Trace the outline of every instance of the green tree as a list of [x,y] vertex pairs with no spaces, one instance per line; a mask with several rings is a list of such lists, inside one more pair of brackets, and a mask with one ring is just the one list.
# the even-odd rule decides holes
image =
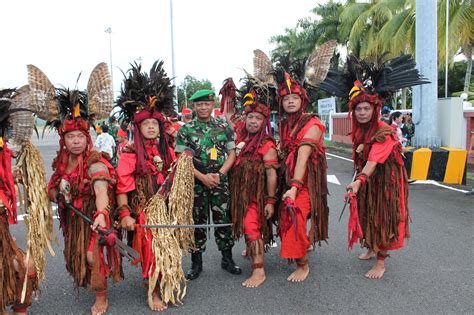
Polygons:
[[204,79],[200,80],[190,75],[187,75],[177,88],[178,100],[178,107],[180,112],[183,105],[188,103],[189,98],[194,94],[197,90],[206,89],[214,90],[212,84],[208,79]]
[[[454,96],[453,93],[463,91],[464,87],[464,76],[466,72],[467,66],[467,61],[461,61],[459,62],[455,62],[453,67],[448,70],[448,96]],[[445,95],[445,70],[443,67],[438,73],[438,97],[443,98]]]

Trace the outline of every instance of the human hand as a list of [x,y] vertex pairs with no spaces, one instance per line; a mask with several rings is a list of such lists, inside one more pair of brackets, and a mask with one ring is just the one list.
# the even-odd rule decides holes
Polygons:
[[121,228],[126,230],[129,231],[133,231],[135,227],[135,222],[137,221],[130,216],[126,216],[121,219],[120,224]]
[[296,198],[297,192],[297,188],[295,187],[291,187],[290,189],[286,191],[282,198],[282,200],[286,200],[284,199],[289,198],[294,201]]
[[272,204],[266,204],[264,209],[264,213],[265,217],[267,220],[271,218],[273,216],[274,212],[274,205]]
[[355,181],[346,186],[346,190],[350,190],[355,194],[357,194],[359,189],[360,189],[361,183],[361,181],[359,180],[355,180]]
[[210,189],[215,188],[219,183],[219,178],[218,174],[208,173],[210,174],[204,174],[203,178],[201,180],[206,187]]
[[95,219],[93,224],[91,225],[91,229],[95,231],[97,231],[98,227],[106,228],[106,226],[105,217],[103,213],[99,213]]

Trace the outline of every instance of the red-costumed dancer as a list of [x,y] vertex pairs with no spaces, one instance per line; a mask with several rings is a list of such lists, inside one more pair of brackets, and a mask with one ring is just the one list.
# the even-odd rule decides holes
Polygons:
[[[352,200],[349,224],[349,249],[357,240],[357,236],[360,235],[362,245],[368,248],[368,252],[363,254],[358,258],[366,260],[376,256],[376,263],[365,276],[372,279],[382,278],[385,271],[385,259],[388,255],[387,251],[403,248],[405,238],[409,238],[408,182],[403,160],[401,143],[392,128],[380,120],[380,112],[383,103],[388,101],[393,92],[405,87],[428,83],[419,74],[415,67],[415,63],[410,55],[402,55],[384,63],[377,61],[360,60],[352,56],[348,57],[347,67],[348,71],[344,73],[333,71],[328,74],[328,78],[320,88],[339,96],[349,96],[349,108],[352,119],[352,133],[354,167],[357,173],[354,181],[347,186]],[[357,230],[360,225],[362,236]]]
[[[26,314],[27,309],[32,303],[32,293],[38,290],[38,280],[35,265],[32,256],[26,262],[26,254],[17,245],[9,229],[10,224],[17,224],[17,201],[14,181],[11,164],[12,152],[8,147],[7,135],[11,129],[21,127],[12,124],[11,118],[14,111],[14,101],[17,91],[13,89],[0,90],[0,111],[2,114],[0,120],[0,228],[0,311],[6,312],[6,308],[11,306],[15,314]],[[25,275],[27,279],[26,293],[24,301],[22,303],[22,292]]]
[[[47,119],[47,124],[58,131],[60,148],[53,162],[53,174],[49,182],[48,191],[51,200],[57,202],[61,228],[64,236],[64,255],[67,270],[73,278],[75,288],[88,287],[96,294],[96,300],[91,309],[92,314],[104,314],[108,308],[107,291],[107,280],[110,276],[114,282],[119,282],[122,278],[119,253],[115,248],[99,244],[100,236],[96,231],[98,226],[110,229],[113,218],[111,211],[114,207],[113,188],[115,184],[115,173],[111,164],[98,152],[92,151],[93,145],[89,129],[94,125],[93,120],[107,118],[112,108],[112,87],[107,64],[101,63],[95,67],[90,76],[86,91],[63,89],[56,89],[39,69],[31,65],[28,66],[30,90],[39,112],[40,118]],[[92,227],[67,207],[66,202],[94,220]]]
[[[170,170],[171,164],[177,159],[174,152],[168,141],[166,115],[172,114],[173,110],[174,88],[163,67],[163,61],[156,61],[153,65],[149,74],[142,72],[141,65],[134,64],[124,78],[121,95],[117,101],[117,106],[120,110],[119,115],[119,121],[133,124],[133,147],[124,149],[120,156],[117,169],[118,180],[117,185],[117,197],[119,220],[121,227],[127,231],[128,239],[141,256],[142,278],[148,279],[153,267],[154,255],[152,230],[142,228],[140,224],[147,224],[147,216],[143,209],[162,185]],[[155,311],[163,311],[168,307],[160,294],[160,285],[157,284],[148,303],[150,308]]]
[[[317,116],[305,112],[311,101],[304,83],[309,88],[317,86],[326,76],[336,43],[329,42],[323,45],[307,59],[305,68],[294,66],[300,64],[296,61],[288,64],[283,59],[279,62],[277,70],[278,96],[281,111],[284,115],[279,127],[281,158],[281,167],[283,175],[283,180],[280,186],[283,197],[283,204],[281,208],[279,227],[281,240],[281,256],[291,262],[296,261],[297,269],[288,277],[288,281],[297,282],[305,281],[309,273],[309,267],[307,252],[310,246],[328,239],[328,222],[329,210],[327,204],[327,166],[323,138],[325,127]],[[307,231],[307,219],[310,219],[310,231]]]
[[271,106],[275,101],[275,89],[267,86],[258,84],[253,77],[249,77],[241,89],[243,108],[244,126],[238,123],[236,143],[238,150],[238,155],[231,172],[230,182],[231,200],[231,214],[233,225],[233,237],[238,240],[243,234],[247,245],[246,256],[252,259],[252,275],[242,285],[251,288],[260,286],[266,279],[264,268],[264,256],[265,248],[270,245],[272,238],[272,224],[270,220],[273,215],[276,200],[278,158],[275,142],[271,135],[271,127],[270,122]]

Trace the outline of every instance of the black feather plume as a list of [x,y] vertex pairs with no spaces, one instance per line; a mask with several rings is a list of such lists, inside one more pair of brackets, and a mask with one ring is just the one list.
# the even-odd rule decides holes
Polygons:
[[148,97],[157,96],[157,110],[168,116],[174,114],[174,87],[170,79],[163,68],[163,61],[157,60],[152,66],[149,73],[143,72],[141,64],[133,63],[127,73],[124,73],[124,78],[121,89],[121,94],[116,102],[116,108],[119,108],[119,113],[122,122],[131,122],[135,114],[148,106]]

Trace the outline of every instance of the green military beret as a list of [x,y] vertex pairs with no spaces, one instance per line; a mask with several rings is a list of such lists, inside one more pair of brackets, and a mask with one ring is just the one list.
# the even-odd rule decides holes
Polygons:
[[213,90],[209,90],[205,89],[203,90],[199,90],[194,93],[190,98],[189,101],[195,102],[204,101],[213,101],[214,99],[215,93]]

